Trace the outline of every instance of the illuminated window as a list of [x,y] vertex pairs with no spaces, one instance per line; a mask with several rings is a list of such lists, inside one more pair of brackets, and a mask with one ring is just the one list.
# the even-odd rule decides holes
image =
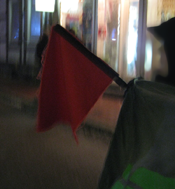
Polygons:
[[118,67],[119,49],[119,41],[120,21],[120,0],[112,0],[114,1],[108,0],[99,0],[98,3],[98,27],[97,46],[97,56],[98,56],[102,59],[111,67],[115,70],[118,71]]
[[137,51],[138,33],[138,13],[139,3],[137,2],[130,2],[129,15],[128,33],[127,46],[127,74],[130,76],[135,76],[136,72],[136,66],[135,68],[137,57]]
[[40,24],[40,12],[36,12],[35,9],[35,0],[32,0],[31,16],[31,36],[40,36],[40,29],[41,31]]
[[20,3],[16,2],[12,4],[12,28],[11,39],[13,42],[18,41],[19,37],[19,4]]
[[49,12],[54,12],[55,2],[55,0],[35,0],[35,9],[36,11]]
[[92,25],[93,17],[92,19],[93,11],[93,0],[61,0],[60,4],[61,10],[60,9],[61,14],[61,18],[60,22],[62,26],[66,28],[68,30],[73,30],[77,38],[79,38],[88,49],[91,50],[92,48]]

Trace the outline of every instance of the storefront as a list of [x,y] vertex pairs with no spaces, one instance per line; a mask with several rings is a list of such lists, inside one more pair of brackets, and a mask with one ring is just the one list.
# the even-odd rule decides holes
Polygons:
[[[138,49],[138,45],[139,35],[143,36],[143,34],[139,33],[139,14],[143,14],[146,10],[140,6],[140,0],[97,0],[99,1],[91,0],[60,0],[60,24],[69,30],[73,30],[78,38],[84,43],[87,48],[93,52],[107,63],[116,71],[120,74],[123,79],[128,80],[142,73],[136,72],[138,57],[139,52],[140,54],[140,49]],[[140,11],[141,7],[143,11]],[[146,25],[146,19],[145,22]]]
[[[24,65],[26,66],[35,64],[35,51],[36,45],[45,28],[49,25],[53,25],[59,23],[68,30],[72,30],[75,34],[84,44],[87,48],[111,66],[116,71],[117,71],[126,82],[132,78],[142,74],[139,68],[144,66],[139,63],[140,59],[139,56],[142,48],[139,48],[139,41],[143,35],[144,32],[142,23],[143,19],[138,21],[146,10],[146,8],[142,6],[144,0],[60,0],[52,1],[55,3],[54,12],[46,12],[46,10],[37,10],[36,0],[7,0],[6,3],[8,12],[7,17],[7,22],[6,58],[6,62],[13,65]],[[41,1],[42,4],[47,1]],[[144,42],[140,45],[144,46]]]
[[[2,35],[7,36],[6,40],[1,40],[5,38],[1,36],[0,47],[6,47],[6,52],[1,54],[1,62],[5,61],[10,64],[29,65],[35,65],[35,48],[39,39],[47,25],[53,25],[59,23],[67,29],[73,31],[78,38],[82,41],[87,48],[110,65],[113,69],[119,73],[121,78],[127,82],[134,77],[141,76],[148,80],[152,80],[153,78],[154,72],[159,66],[157,62],[158,56],[154,56],[157,43],[147,31],[147,27],[160,24],[162,22],[174,16],[175,10],[174,8],[175,0],[100,0],[53,0],[54,4],[55,4],[53,12],[47,12],[44,10],[36,10],[36,0],[6,0],[0,0],[3,2],[7,9],[6,22],[1,18],[1,25],[7,23]],[[1,14],[5,13],[4,8]]]

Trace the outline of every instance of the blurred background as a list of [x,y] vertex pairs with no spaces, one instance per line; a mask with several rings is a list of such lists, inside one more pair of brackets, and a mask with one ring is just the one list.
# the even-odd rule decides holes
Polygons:
[[39,134],[35,132],[37,109],[37,93],[40,83],[36,78],[41,65],[40,59],[37,55],[36,50],[38,44],[44,36],[49,36],[50,29],[53,25],[58,24],[71,31],[80,39],[87,48],[103,60],[116,71],[126,83],[135,77],[142,76],[145,80],[154,81],[157,74],[166,75],[167,69],[165,64],[166,58],[164,55],[162,43],[155,38],[152,34],[147,31],[147,27],[157,26],[175,16],[175,0],[0,0],[0,140],[1,144],[0,149],[0,188],[5,189],[19,189],[58,188],[65,189],[74,188],[95,189],[101,172],[116,125],[123,99],[124,90],[120,88],[117,84],[113,82],[99,99],[86,118],[78,131],[79,145],[77,145],[73,137],[70,127],[60,125],[47,132]]
[[158,25],[174,16],[174,7],[175,1],[171,0],[85,0],[46,0],[42,1],[38,0],[0,0],[0,26],[1,30],[0,35],[0,73],[10,77],[24,77],[28,78],[35,77],[38,71],[38,61],[35,55],[36,45],[43,35],[52,26],[56,24],[60,24],[65,28],[74,30],[77,37],[84,43],[86,47],[110,65],[114,70],[118,72],[123,80],[127,82],[133,78],[138,76],[142,76],[147,80],[154,80],[155,73],[161,69],[160,58],[160,42],[155,39],[151,34],[147,32],[147,27]]

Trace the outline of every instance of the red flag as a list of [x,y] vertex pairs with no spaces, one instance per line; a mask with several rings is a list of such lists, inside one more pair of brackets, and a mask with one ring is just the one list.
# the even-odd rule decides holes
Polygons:
[[112,81],[114,79],[110,77],[99,68],[98,65],[103,64],[103,67],[109,66],[85,48],[79,41],[63,28],[58,25],[54,27],[53,26],[50,38],[46,54],[41,81],[39,100],[37,127],[38,132],[47,130],[53,127],[56,123],[60,123],[67,124],[71,125],[75,138],[76,136],[76,131],[78,127],[82,122],[85,118],[88,113],[100,96]]

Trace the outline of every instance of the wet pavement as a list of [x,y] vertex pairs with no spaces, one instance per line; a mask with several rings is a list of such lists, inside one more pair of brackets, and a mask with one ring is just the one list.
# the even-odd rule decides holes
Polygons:
[[100,174],[102,170],[114,129],[115,129],[118,117],[123,100],[120,96],[113,95],[108,92],[104,93],[91,110],[77,132],[79,141],[79,145],[77,145],[72,134],[71,128],[68,126],[58,125],[49,131],[42,133],[36,133],[35,127],[36,125],[37,97],[38,83],[35,84],[27,82],[0,80],[0,140],[1,144],[0,149],[0,188],[5,189],[36,189],[40,188],[45,189],[83,189],[96,189]]
[[79,145],[77,145],[72,134],[70,127],[58,125],[49,131],[42,133],[35,133],[35,117],[24,114],[6,105],[0,104],[0,139],[1,143],[0,150],[0,189],[40,189],[38,188],[46,189],[96,189],[100,174],[102,170],[106,155],[108,150],[109,144],[100,139],[90,136],[85,135],[82,128],[78,132]]

